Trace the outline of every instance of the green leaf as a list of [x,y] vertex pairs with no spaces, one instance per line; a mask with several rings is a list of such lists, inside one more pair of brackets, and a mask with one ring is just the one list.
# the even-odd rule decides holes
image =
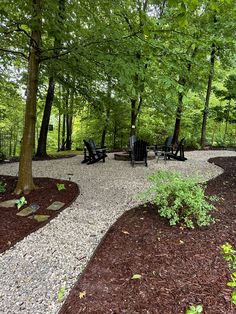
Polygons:
[[235,306],[236,304],[236,290],[234,291],[233,291],[231,296],[232,300],[232,302]]
[[139,274],[134,274],[131,279],[135,280],[139,280],[143,277]]
[[18,209],[20,209],[23,205],[27,204],[27,202],[24,196],[22,197],[15,202],[17,203],[15,203]]

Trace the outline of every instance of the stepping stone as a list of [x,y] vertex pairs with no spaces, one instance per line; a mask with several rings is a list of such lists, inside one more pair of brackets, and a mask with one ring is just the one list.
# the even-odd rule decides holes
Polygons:
[[10,199],[12,200],[8,200],[6,201],[0,202],[0,207],[5,207],[6,208],[11,207],[15,207],[15,206],[17,199]]
[[28,218],[36,220],[36,221],[41,222],[48,220],[48,218],[51,216],[47,215],[33,215],[35,216],[28,217]]
[[47,209],[48,210],[54,210],[54,211],[58,210],[64,206],[65,204],[65,203],[58,201],[56,201],[52,203]]
[[27,207],[22,210],[16,214],[16,215],[24,217],[34,213],[38,210],[40,206],[38,204],[34,203],[31,204]]

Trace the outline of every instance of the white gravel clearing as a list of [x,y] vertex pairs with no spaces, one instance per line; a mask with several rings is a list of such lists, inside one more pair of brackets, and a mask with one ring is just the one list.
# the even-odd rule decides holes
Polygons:
[[[62,304],[56,297],[61,287],[66,287],[65,298],[81,273],[104,234],[123,212],[135,206],[140,202],[136,196],[148,186],[147,176],[158,169],[178,170],[187,175],[198,173],[203,176],[206,181],[222,173],[222,168],[207,162],[208,158],[219,156],[236,156],[236,152],[232,151],[221,150],[219,151],[200,151],[186,152],[187,161],[183,162],[172,160],[165,164],[163,160],[150,160],[147,167],[137,164],[133,169],[127,161],[117,161],[113,159],[113,154],[110,154],[105,163],[100,162],[92,165],[81,164],[82,156],[65,159],[33,162],[33,172],[35,177],[43,176],[64,179],[69,179],[68,173],[73,173],[72,180],[80,186],[80,195],[72,205],[64,210],[54,219],[42,228],[26,237],[9,250],[0,255],[0,313],[9,314],[23,313],[36,314],[53,314],[58,312]],[[0,165],[0,173],[6,175],[16,175],[18,171],[18,163]]]

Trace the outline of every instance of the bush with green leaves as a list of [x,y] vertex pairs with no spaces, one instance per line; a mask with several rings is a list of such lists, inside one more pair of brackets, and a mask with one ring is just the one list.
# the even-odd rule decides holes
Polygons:
[[180,222],[183,222],[188,228],[194,228],[195,224],[199,226],[208,226],[213,220],[209,212],[215,208],[209,201],[210,197],[205,196],[205,191],[204,184],[199,183],[199,177],[184,177],[180,172],[158,171],[148,178],[152,182],[152,186],[145,192],[141,194],[141,198],[145,199],[158,206],[158,211],[161,216],[169,219],[170,225],[175,225]]
[[227,242],[225,244],[221,246],[223,256],[226,261],[227,261],[228,265],[233,271],[231,274],[231,281],[230,281],[226,284],[231,287],[232,287],[233,291],[231,296],[232,302],[235,306],[236,304],[236,252],[232,246],[232,245]]

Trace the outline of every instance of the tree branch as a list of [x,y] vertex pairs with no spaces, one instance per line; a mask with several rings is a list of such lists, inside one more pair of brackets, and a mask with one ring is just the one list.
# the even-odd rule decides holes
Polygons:
[[8,49],[0,48],[0,51],[7,52],[5,53],[13,54],[17,55],[17,54],[22,56],[26,59],[28,59],[28,55],[27,57],[23,52],[11,50]]

